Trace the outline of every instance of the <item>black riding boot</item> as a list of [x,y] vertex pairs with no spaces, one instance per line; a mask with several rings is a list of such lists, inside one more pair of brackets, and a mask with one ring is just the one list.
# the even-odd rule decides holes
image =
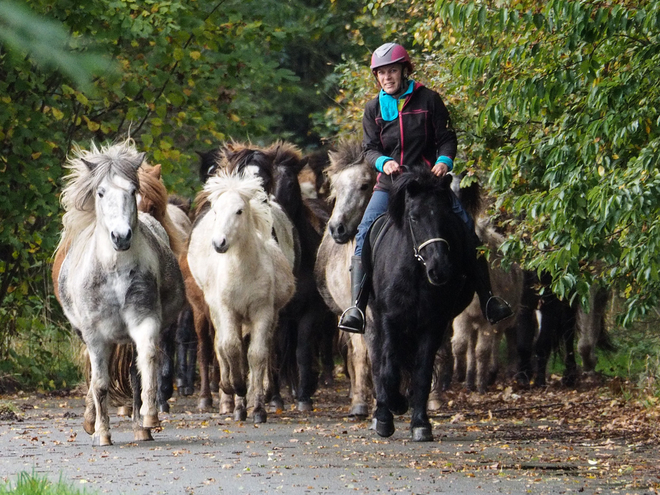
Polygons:
[[475,290],[479,298],[483,316],[493,325],[504,319],[511,317],[513,314],[511,307],[503,298],[493,295],[492,293],[488,268],[488,263],[485,256],[480,256],[475,259],[473,270],[473,274],[475,282]]
[[365,333],[366,310],[368,292],[364,287],[366,278],[363,269],[361,256],[353,256],[351,259],[351,298],[354,302],[354,305],[345,310],[341,316],[338,326],[341,330],[354,333]]

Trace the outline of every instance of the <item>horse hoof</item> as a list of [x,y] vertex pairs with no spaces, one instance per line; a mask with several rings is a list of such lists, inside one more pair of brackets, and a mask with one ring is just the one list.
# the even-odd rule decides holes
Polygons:
[[104,446],[108,446],[112,445],[111,436],[108,432],[107,434],[99,435],[95,434],[92,438],[92,446],[96,447],[97,446],[103,447]]
[[213,405],[213,403],[212,398],[200,398],[198,404],[198,410],[205,413],[207,412],[211,412]]
[[224,402],[220,404],[219,413],[223,415],[228,415],[233,413],[234,411],[234,406],[233,402]]
[[151,429],[141,428],[134,431],[134,440],[137,441],[152,441],[154,440],[151,434]]
[[236,409],[235,408],[233,417],[234,421],[245,421],[247,418],[247,411],[244,409]]
[[414,442],[428,442],[433,440],[432,430],[432,426],[421,426],[419,427],[413,427],[411,430],[411,437]]
[[254,411],[253,418],[255,424],[266,423],[267,421],[267,412],[263,409],[258,410]]
[[320,381],[323,386],[331,386],[334,384],[333,371],[331,370],[326,370],[321,374]]
[[389,421],[383,421],[376,419],[376,431],[379,436],[384,437],[390,437],[394,433],[395,429],[393,420]]
[[188,397],[194,394],[194,388],[190,386],[188,387],[183,387],[181,390],[182,395]]
[[437,399],[431,399],[430,401],[429,399],[427,406],[427,410],[430,411],[435,412],[441,410],[442,406],[442,404],[441,400]]
[[284,410],[284,403],[281,397],[275,397],[270,401],[269,406],[271,410],[271,412],[280,413]]
[[297,410],[301,412],[312,412],[313,410],[313,404],[311,400],[306,400],[308,401],[298,401],[297,406]]
[[95,423],[92,421],[84,420],[83,423],[83,428],[86,433],[90,435],[93,435],[95,431]]
[[117,410],[117,415],[120,416],[128,417],[132,416],[132,407],[128,406],[119,406]]
[[144,415],[142,424],[143,428],[150,428],[159,427],[160,425],[159,419],[157,414],[155,415]]
[[349,417],[352,417],[360,419],[366,419],[369,414],[369,407],[365,404],[358,404],[351,407],[349,411]]
[[169,403],[165,402],[165,403],[159,405],[159,413],[169,413],[170,411],[170,407]]

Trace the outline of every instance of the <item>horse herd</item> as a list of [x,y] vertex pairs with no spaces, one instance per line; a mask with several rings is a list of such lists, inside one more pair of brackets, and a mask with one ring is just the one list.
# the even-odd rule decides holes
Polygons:
[[[440,180],[424,168],[409,170],[398,178],[379,232],[373,232],[362,256],[371,280],[366,334],[337,333],[337,316],[351,304],[349,269],[356,231],[376,181],[376,171],[366,163],[359,142],[343,141],[325,156],[305,156],[294,146],[281,141],[263,149],[232,141],[199,156],[202,187],[193,204],[166,192],[159,165],[150,166],[131,140],[117,144],[73,150],[61,201],[64,209],[62,237],[52,264],[55,293],[70,323],[86,344],[88,388],[83,426],[95,445],[111,445],[108,405],[116,405],[131,411],[135,440],[149,440],[173,393],[175,374],[180,395],[191,395],[199,372],[199,410],[213,409],[212,389],[220,390],[219,411],[241,421],[267,422],[268,410],[283,408],[282,388],[289,388],[299,411],[312,411],[312,398],[320,382],[331,383],[335,349],[340,350],[350,382],[350,415],[361,419],[373,414],[377,435],[388,437],[394,433],[394,416],[412,409],[410,429],[414,442],[433,439],[428,411],[441,407],[441,394],[454,378],[483,393],[497,376],[499,345],[505,334],[515,376],[521,383],[545,385],[545,368],[552,349],[560,339],[565,349],[565,384],[572,385],[578,376],[573,346],[576,328],[582,329],[579,347],[585,372],[595,369],[595,345],[607,343],[603,318],[608,293],[594,288],[590,312],[538,291],[544,281],[514,265],[507,272],[500,267],[498,249],[503,240],[481,213],[479,187],[459,189],[452,175]],[[493,291],[507,298],[517,316],[492,326],[482,317],[472,282],[464,271],[465,240],[448,203],[452,187],[477,221],[478,234],[489,250]]]

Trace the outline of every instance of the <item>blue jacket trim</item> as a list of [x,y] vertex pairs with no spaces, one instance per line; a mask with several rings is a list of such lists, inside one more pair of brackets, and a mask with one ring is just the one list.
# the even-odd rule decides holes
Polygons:
[[393,160],[393,158],[386,156],[382,156],[377,159],[375,163],[375,167],[379,172],[384,173],[384,169],[383,168],[385,163],[390,160]]
[[448,170],[451,171],[453,170],[453,162],[452,158],[443,155],[443,156],[438,157],[435,164],[442,163],[446,164],[448,166]]
[[389,122],[396,119],[399,115],[398,104],[398,100],[405,98],[408,95],[412,93],[414,86],[414,81],[411,80],[408,88],[398,99],[391,96],[381,89],[379,93],[379,99],[381,115],[384,120]]

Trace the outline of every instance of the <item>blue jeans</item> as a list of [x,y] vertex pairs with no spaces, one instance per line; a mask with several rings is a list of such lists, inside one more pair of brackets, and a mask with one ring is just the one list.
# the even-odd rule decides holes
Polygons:
[[[370,227],[379,216],[387,211],[389,193],[385,191],[375,190],[369,202],[357,231],[356,238],[355,256],[361,256],[363,244]],[[460,202],[453,192],[449,190],[452,203],[452,211],[461,218],[466,225],[469,231],[474,234],[475,228],[473,220],[463,208]]]

